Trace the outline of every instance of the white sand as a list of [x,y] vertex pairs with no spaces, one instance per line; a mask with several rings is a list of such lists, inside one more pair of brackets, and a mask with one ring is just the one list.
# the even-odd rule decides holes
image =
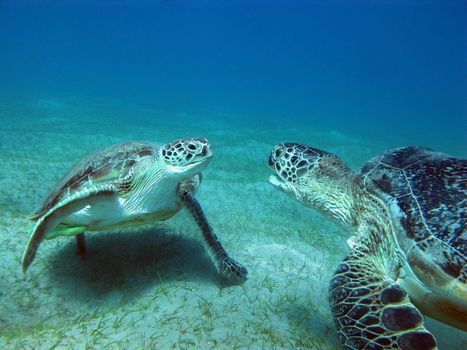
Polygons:
[[[3,102],[0,107],[0,212],[0,349],[337,349],[338,345],[326,298],[327,287],[334,269],[347,252],[346,241],[347,234],[309,209],[303,207],[268,184],[267,156],[273,145],[286,140],[304,142],[336,153],[345,158],[351,167],[358,168],[370,157],[391,146],[401,145],[391,141],[360,139],[336,130],[318,130],[311,127],[252,125],[246,119],[228,118],[224,120],[195,120],[196,116],[181,111],[164,120],[160,111],[129,106],[105,105],[87,101],[55,101],[51,98],[32,101]],[[207,137],[212,144],[215,157],[206,172],[198,197],[226,249],[249,270],[249,280],[242,286],[225,286],[220,283],[214,267],[204,249],[199,231],[185,211],[168,221],[148,227],[87,235],[88,253],[84,261],[75,255],[75,239],[61,238],[43,242],[28,273],[23,275],[20,262],[32,223],[27,218],[38,206],[68,167],[88,152],[113,143],[134,139],[164,142],[187,136]],[[428,319],[428,327],[437,337],[441,349],[462,349],[467,342],[467,334]],[[413,145],[417,140],[405,140]]]

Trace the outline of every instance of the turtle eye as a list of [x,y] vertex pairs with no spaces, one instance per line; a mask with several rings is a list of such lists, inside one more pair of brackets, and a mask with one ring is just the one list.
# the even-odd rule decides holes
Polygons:
[[187,145],[187,148],[192,151],[195,151],[196,150],[196,146],[193,144],[191,143]]
[[298,169],[297,168],[296,175],[299,177],[303,176],[306,172],[307,170],[308,169],[303,167]]

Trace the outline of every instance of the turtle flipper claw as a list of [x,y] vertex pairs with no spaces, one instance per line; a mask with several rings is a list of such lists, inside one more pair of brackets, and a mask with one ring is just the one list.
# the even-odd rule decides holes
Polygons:
[[196,221],[203,235],[206,246],[217,268],[220,275],[221,275],[232,283],[236,285],[244,283],[246,281],[248,272],[246,268],[242,266],[229,256],[217,237],[204,214],[203,210],[191,191],[180,187],[179,194],[181,199]]
[[219,273],[225,278],[232,283],[236,285],[242,284],[247,280],[248,270],[233,259],[229,256],[225,256],[217,260],[217,265]]

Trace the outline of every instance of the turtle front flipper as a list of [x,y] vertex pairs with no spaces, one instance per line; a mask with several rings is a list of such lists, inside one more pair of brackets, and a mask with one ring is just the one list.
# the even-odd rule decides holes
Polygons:
[[179,193],[180,197],[195,219],[201,230],[211,256],[219,273],[233,283],[237,284],[241,284],[246,281],[248,272],[246,268],[242,266],[233,259],[228,254],[221,244],[217,236],[208,222],[200,205],[193,195],[191,191],[187,191],[179,188]]
[[58,203],[39,218],[33,229],[23,256],[22,265],[23,271],[25,272],[35,257],[38,247],[49,231],[51,231],[60,223],[62,219],[77,211],[81,210],[89,204],[91,197],[93,200],[93,204],[100,200],[108,200],[109,196],[115,195],[117,190],[113,185],[99,185],[77,191]]
[[369,249],[358,243],[350,254],[338,267],[331,281],[329,300],[332,308],[332,312],[339,336],[346,349],[395,349],[416,350],[436,349],[436,341],[432,334],[425,329],[422,314],[410,301],[406,291],[398,285],[395,281],[390,279],[384,270],[386,266],[390,266],[389,258],[382,262],[381,255],[377,256]]

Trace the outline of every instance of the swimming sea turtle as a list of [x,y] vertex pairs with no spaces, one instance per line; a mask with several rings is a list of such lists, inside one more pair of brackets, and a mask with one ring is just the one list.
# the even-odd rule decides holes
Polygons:
[[173,216],[185,206],[189,209],[200,228],[212,257],[220,274],[236,284],[246,281],[247,270],[231,258],[224,249],[215,235],[194,195],[202,179],[201,171],[207,166],[213,155],[207,140],[199,138],[187,138],[173,141],[163,146],[142,142],[131,142],[114,145],[99,151],[88,156],[72,168],[46,200],[42,207],[32,219],[37,220],[23,256],[22,269],[26,271],[34,258],[39,245],[43,239],[66,235],[76,235],[79,253],[84,254],[84,232],[105,230],[151,223],[167,219]]
[[294,143],[282,143],[274,147],[269,159],[269,165],[275,173],[269,180],[275,187],[284,191],[307,206],[315,208],[341,225],[355,230],[355,235],[349,241],[351,251],[335,271],[329,290],[329,300],[340,339],[347,349],[436,349],[436,339],[426,329],[420,311],[429,316],[461,329],[467,330],[467,289],[466,248],[467,160],[456,158],[424,148],[412,147],[393,149],[368,161],[359,173],[354,173],[335,155],[306,145]]

